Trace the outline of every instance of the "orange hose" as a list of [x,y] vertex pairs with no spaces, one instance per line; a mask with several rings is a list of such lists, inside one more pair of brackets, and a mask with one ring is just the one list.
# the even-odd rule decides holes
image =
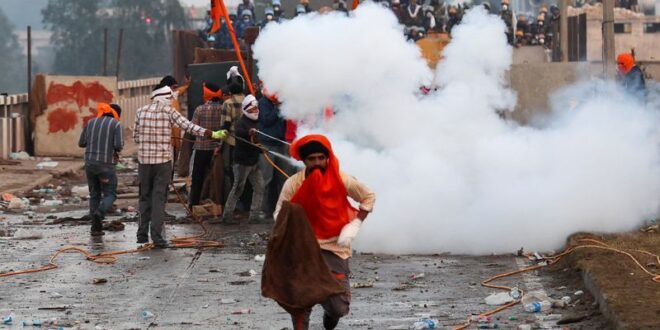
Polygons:
[[[591,243],[571,247],[560,253],[553,256],[545,257],[549,262],[545,265],[536,265],[513,271],[496,275],[481,282],[481,286],[509,291],[511,287],[489,284],[490,282],[517,274],[539,269],[556,263],[562,258],[567,255],[578,249],[591,248],[612,251],[629,257],[640,268],[646,273],[651,276],[652,281],[660,283],[660,274],[656,274],[649,271],[630,253],[619,249],[614,248],[603,242],[593,239],[584,238],[579,240],[580,242]],[[521,302],[522,299],[518,299],[504,305],[477,315],[480,316],[490,316],[507,309]],[[464,324],[454,327],[453,330],[461,330],[467,328],[472,322],[470,317]],[[660,264],[660,256],[643,250],[634,250],[655,258]],[[520,288],[521,298],[524,296],[524,291]]]

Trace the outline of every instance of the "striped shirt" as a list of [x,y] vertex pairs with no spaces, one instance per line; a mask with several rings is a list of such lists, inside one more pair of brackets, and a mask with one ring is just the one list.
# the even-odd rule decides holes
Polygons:
[[140,164],[160,164],[169,162],[172,158],[171,130],[173,126],[177,126],[183,130],[195,136],[203,136],[206,130],[203,128],[192,123],[172,108],[169,104],[157,101],[153,101],[151,104],[138,109],[136,116],[135,125],[133,132],[133,137],[138,146],[138,159]]
[[86,162],[100,163],[105,164],[116,164],[115,153],[121,151],[124,145],[121,123],[110,116],[102,116],[102,117],[91,119],[83,129],[79,141],[79,147],[86,149],[84,158]]
[[[222,121],[222,103],[210,101],[197,107],[192,118],[192,123],[214,131],[222,129],[223,122]],[[197,150],[213,150],[221,146],[220,140],[215,140],[202,136],[197,136],[193,148]]]

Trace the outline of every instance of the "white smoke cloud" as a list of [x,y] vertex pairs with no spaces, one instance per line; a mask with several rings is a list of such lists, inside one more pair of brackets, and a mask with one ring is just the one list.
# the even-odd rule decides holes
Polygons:
[[[445,58],[436,71],[439,90],[422,99],[416,94],[419,84],[431,81],[433,74],[427,67],[415,45],[404,40],[401,27],[390,12],[376,5],[363,4],[349,17],[338,14],[304,16],[282,24],[269,26],[258,39],[254,49],[262,79],[286,101],[283,107],[286,116],[306,120],[310,130],[324,133],[330,136],[343,169],[367,184],[377,193],[376,210],[366,222],[355,246],[366,251],[397,253],[493,253],[510,252],[522,247],[541,250],[559,248],[571,233],[584,230],[610,232],[631,229],[660,212],[660,119],[657,104],[644,107],[626,100],[610,83],[586,82],[560,91],[553,107],[553,114],[542,127],[521,126],[501,119],[495,112],[512,110],[516,102],[515,93],[505,86],[505,73],[511,64],[511,48],[507,45],[502,21],[479,8],[469,12],[454,32],[454,38],[444,52]],[[332,103],[338,112],[330,123],[316,120],[327,103]]]

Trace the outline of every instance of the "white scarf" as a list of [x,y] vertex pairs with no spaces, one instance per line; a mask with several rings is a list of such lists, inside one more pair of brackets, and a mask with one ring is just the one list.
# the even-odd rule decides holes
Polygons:
[[169,86],[165,86],[155,90],[151,93],[151,96],[152,100],[157,102],[167,104],[165,105],[170,105],[172,104],[172,100],[174,96],[172,91],[170,87]]
[[415,18],[418,14],[421,8],[421,6],[419,5],[415,5],[415,9],[413,14],[410,9],[411,6],[409,5],[407,9],[408,12],[411,18]]

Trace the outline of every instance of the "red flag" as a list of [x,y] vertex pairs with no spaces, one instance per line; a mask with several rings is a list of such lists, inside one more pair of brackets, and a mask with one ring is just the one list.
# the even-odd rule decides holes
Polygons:
[[210,12],[213,23],[211,28],[210,33],[214,33],[218,31],[221,25],[221,20],[225,15],[224,10],[224,6],[221,5],[220,0],[211,0],[211,8]]

